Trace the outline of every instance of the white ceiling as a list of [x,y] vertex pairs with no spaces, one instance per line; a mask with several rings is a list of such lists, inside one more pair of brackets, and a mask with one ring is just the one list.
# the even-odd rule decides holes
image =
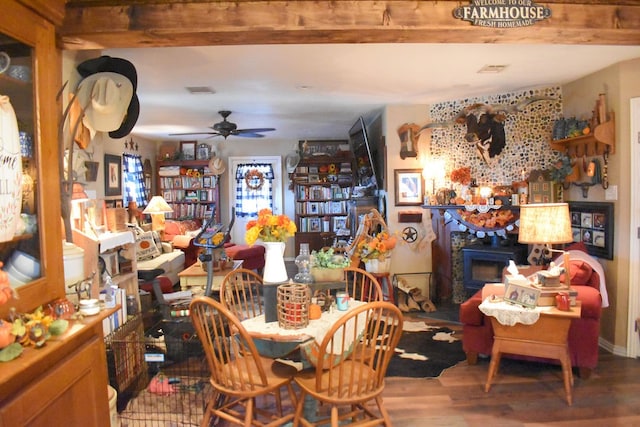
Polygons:
[[[138,71],[138,94],[141,106],[140,115],[132,134],[155,140],[203,140],[207,135],[195,137],[170,137],[170,133],[203,132],[221,120],[218,110],[232,110],[229,120],[244,128],[275,127],[276,131],[264,133],[264,139],[290,140],[330,138],[346,138],[348,130],[359,116],[386,105],[427,104],[542,86],[564,84],[621,61],[640,57],[640,46],[519,45],[511,44],[332,44],[328,45],[279,45],[128,49],[108,49],[103,54],[129,59]],[[216,94],[192,95],[186,90],[186,86],[210,86]],[[478,70],[487,65],[507,65],[503,73],[479,74]],[[252,143],[253,139],[231,136],[227,141]],[[218,135],[210,141],[224,141]]]

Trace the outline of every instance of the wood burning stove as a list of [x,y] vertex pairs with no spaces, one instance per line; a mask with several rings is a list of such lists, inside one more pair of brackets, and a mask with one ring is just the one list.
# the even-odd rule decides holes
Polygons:
[[515,243],[511,243],[507,245],[501,245],[494,241],[490,244],[475,244],[462,248],[463,260],[463,285],[467,295],[472,295],[487,283],[498,283],[502,281],[502,272],[504,267],[512,260],[518,265],[525,264],[527,255],[527,245]]

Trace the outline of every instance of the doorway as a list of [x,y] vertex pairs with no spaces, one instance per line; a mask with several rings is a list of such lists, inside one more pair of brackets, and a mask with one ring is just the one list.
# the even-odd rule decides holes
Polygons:
[[[268,165],[273,172],[273,177],[269,186],[264,188],[270,188],[268,196],[272,201],[272,207],[274,214],[279,214],[283,213],[282,174],[282,161],[280,156],[229,156],[229,168],[230,172],[228,192],[231,203],[229,203],[229,218],[231,218],[232,212],[232,207],[236,206],[237,197],[243,197],[236,191],[238,183],[236,179],[239,168],[245,168],[249,165]],[[238,244],[244,244],[244,239],[247,222],[255,217],[244,216],[238,213],[236,208],[236,213],[235,222],[231,232],[231,241]]]
[[[628,357],[640,357],[640,340],[637,328],[640,324],[636,324],[637,319],[640,318],[640,285],[637,280],[630,280],[629,287],[629,316],[628,321],[627,352]],[[632,235],[630,241],[629,266],[629,278],[635,278],[640,277],[640,240],[638,235],[633,236],[635,229],[635,233],[640,233],[640,197],[636,191],[631,191],[631,209],[630,216],[631,220],[630,229]],[[637,97],[630,100],[630,125],[631,131],[630,135],[631,149],[632,165],[640,165],[640,98]],[[640,171],[638,167],[631,167],[631,182],[636,183],[640,182]]]

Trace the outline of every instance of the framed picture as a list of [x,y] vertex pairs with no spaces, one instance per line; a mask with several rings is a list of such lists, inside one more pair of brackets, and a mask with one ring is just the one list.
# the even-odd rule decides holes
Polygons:
[[117,196],[122,194],[122,164],[121,157],[116,155],[106,154],[104,156],[105,187],[105,196]]
[[537,306],[537,302],[540,295],[540,290],[532,287],[509,283],[507,286],[504,296],[504,300],[516,304],[529,308],[534,308]]
[[311,202],[308,204],[309,212],[307,213],[312,214],[319,214],[319,204],[315,202]]
[[318,174],[318,170],[319,171],[317,166],[309,166],[308,169],[308,173],[311,174]]
[[568,202],[570,213],[572,229],[573,241],[584,243],[590,255],[611,260],[613,259],[614,211],[614,207],[613,203],[601,202]]
[[320,218],[316,217],[312,218],[309,218],[309,231],[312,232],[320,232],[321,230],[321,223]]
[[316,183],[320,181],[319,176],[320,175],[314,174],[309,174],[308,177],[308,182],[311,183]]
[[198,145],[198,147],[196,157],[197,160],[208,160],[210,156],[211,152],[211,147],[207,144],[202,143]]
[[172,200],[172,191],[164,191],[163,194],[163,198],[166,200],[164,201],[171,202]]
[[207,176],[203,177],[203,187],[206,188],[210,188],[212,183],[211,178],[210,176]]
[[333,217],[333,231],[336,232],[341,229],[346,229],[347,227],[347,217],[345,216],[335,216],[337,217]]
[[424,182],[421,169],[394,169],[395,179],[395,206],[414,206],[423,204]]
[[208,191],[204,190],[201,190],[200,193],[200,201],[206,202],[207,200],[208,202]]
[[196,159],[196,141],[182,141],[180,142],[181,158],[184,160],[192,160]]
[[173,179],[173,188],[178,189],[182,187],[182,181],[180,177],[176,177],[174,178]]
[[199,199],[199,197],[198,190],[186,190],[185,195],[185,200],[198,201]]

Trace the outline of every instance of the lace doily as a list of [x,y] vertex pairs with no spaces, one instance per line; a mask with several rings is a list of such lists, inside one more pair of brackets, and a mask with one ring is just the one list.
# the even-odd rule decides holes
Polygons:
[[479,308],[485,315],[494,317],[500,324],[505,325],[512,326],[518,323],[529,325],[536,323],[540,315],[540,311],[536,308],[527,308],[502,301],[500,302],[490,302],[489,297],[480,304]]

